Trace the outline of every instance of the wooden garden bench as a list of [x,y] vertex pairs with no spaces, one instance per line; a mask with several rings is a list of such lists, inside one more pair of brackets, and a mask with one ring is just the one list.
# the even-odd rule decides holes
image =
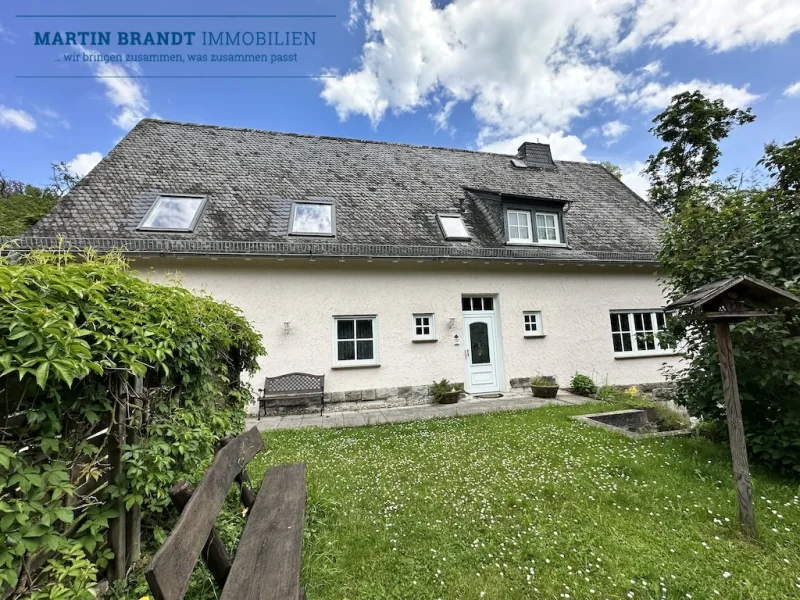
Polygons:
[[[155,600],[179,600],[183,598],[193,570],[201,554],[222,591],[220,600],[301,600],[305,598],[300,582],[302,536],[306,498],[306,469],[304,463],[271,467],[264,477],[260,491],[255,495],[250,488],[245,466],[264,446],[256,427],[224,443],[195,491],[185,482],[177,483],[169,493],[181,514],[169,536],[147,566],[145,576]],[[249,511],[233,562],[213,527],[233,481],[240,485],[242,502]]]
[[321,416],[324,408],[324,375],[316,375],[295,372],[265,379],[264,388],[260,388],[258,418],[267,412],[268,408],[280,409],[290,407],[306,407],[315,403],[319,403]]

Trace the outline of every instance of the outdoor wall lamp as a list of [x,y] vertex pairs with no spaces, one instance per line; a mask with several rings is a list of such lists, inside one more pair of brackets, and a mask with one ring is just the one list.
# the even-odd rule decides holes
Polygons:
[[283,323],[284,327],[284,332],[287,336],[289,333],[291,328],[291,324],[290,321],[287,321]]
[[455,318],[453,317],[449,317],[448,320],[448,327],[449,329],[453,329],[455,326]]

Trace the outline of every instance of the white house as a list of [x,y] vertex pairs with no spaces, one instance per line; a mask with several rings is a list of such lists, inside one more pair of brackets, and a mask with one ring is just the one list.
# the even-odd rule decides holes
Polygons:
[[448,377],[473,394],[504,392],[535,374],[554,375],[563,386],[576,371],[592,375],[597,381],[622,385],[661,382],[661,365],[678,360],[655,336],[664,325],[663,296],[655,273],[659,215],[604,168],[590,163],[553,161],[547,144],[524,143],[515,156],[448,149],[147,120],[141,122],[32,231],[23,244],[50,245],[59,234],[74,246],[124,247],[140,272],[180,272],[184,285],[236,304],[263,335],[268,354],[257,379],[297,371],[323,375],[330,401],[423,402],[430,382]]

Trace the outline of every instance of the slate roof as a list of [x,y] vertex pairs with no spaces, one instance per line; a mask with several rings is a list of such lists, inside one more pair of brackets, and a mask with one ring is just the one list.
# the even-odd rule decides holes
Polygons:
[[[101,249],[122,245],[132,252],[210,254],[321,254],[359,256],[409,256],[503,258],[568,261],[653,262],[661,219],[648,205],[600,165],[556,160],[556,169],[515,168],[510,155],[182,123],[144,119],[20,242],[24,246],[45,245],[60,234],[74,245],[91,245]],[[499,194],[558,200],[570,204],[565,216],[568,248],[510,247],[505,244]],[[154,233],[135,230],[155,199],[161,193],[202,194],[208,198],[201,220],[193,233]],[[332,198],[336,205],[336,239],[302,238],[287,235],[291,201],[315,196]],[[469,242],[445,242],[435,218],[436,213],[461,211],[473,239]]]

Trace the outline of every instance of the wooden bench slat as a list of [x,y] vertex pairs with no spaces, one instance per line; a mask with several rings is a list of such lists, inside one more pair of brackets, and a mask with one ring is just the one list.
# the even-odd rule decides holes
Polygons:
[[178,600],[182,599],[194,568],[229,490],[235,479],[242,471],[246,465],[263,447],[263,442],[256,427],[235,438],[218,452],[199,485],[189,501],[168,538],[151,560],[145,572],[146,579],[156,600]]
[[306,493],[306,468],[304,464],[274,466],[267,472],[242,534],[233,564],[220,600],[299,600],[301,593],[299,578]]

